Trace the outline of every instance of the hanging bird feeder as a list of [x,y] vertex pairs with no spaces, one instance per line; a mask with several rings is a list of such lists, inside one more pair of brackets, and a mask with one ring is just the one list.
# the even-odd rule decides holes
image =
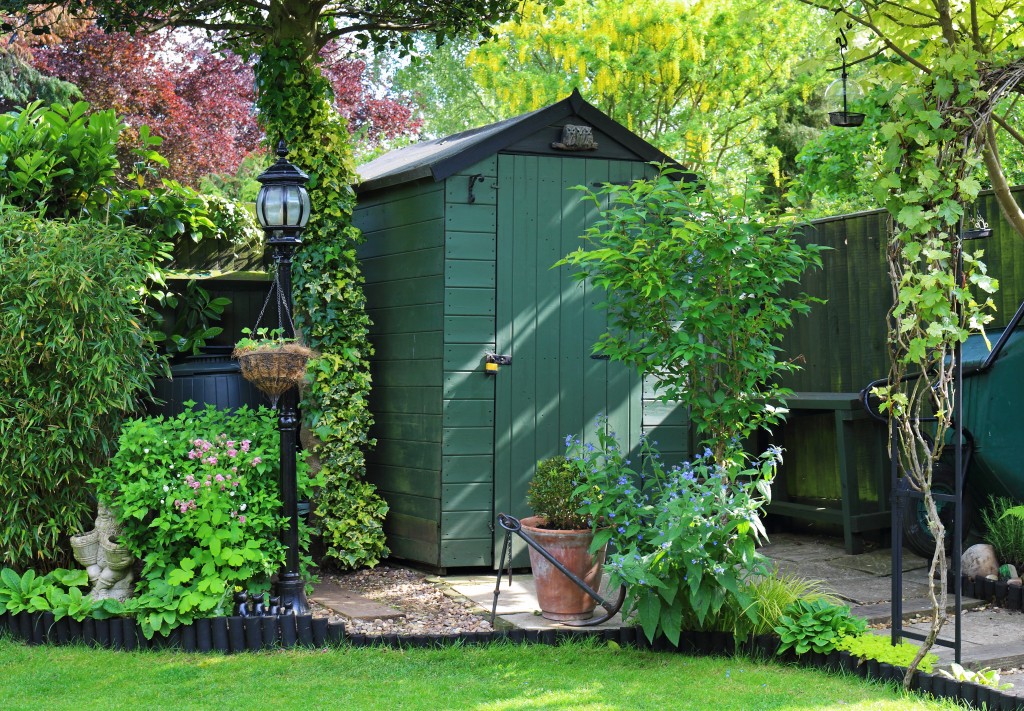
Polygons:
[[[848,43],[844,30],[840,28],[836,41],[839,46],[842,68],[841,77],[830,84],[825,93],[825,106],[829,113],[829,120],[832,125],[840,127],[856,127],[862,125],[866,114],[850,111],[850,107],[858,104],[864,97],[863,89],[856,80],[849,78],[847,71],[846,54]],[[852,27],[852,23],[847,23],[847,29]]]

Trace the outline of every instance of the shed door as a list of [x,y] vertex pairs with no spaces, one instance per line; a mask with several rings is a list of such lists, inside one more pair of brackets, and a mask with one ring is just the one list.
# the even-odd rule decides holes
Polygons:
[[[643,176],[646,166],[642,163],[575,158],[499,155],[498,170],[496,345],[498,354],[512,356],[512,364],[501,368],[496,377],[495,426],[495,512],[507,512],[519,517],[531,515],[525,504],[525,493],[537,461],[563,452],[567,434],[580,435],[588,441],[595,440],[595,418],[606,413],[621,442],[633,447],[641,428],[641,380],[624,365],[591,358],[592,347],[607,325],[604,315],[593,307],[603,299],[603,292],[572,279],[570,268],[551,266],[581,244],[580,237],[598,215],[593,203],[584,204],[574,186],[627,181]],[[516,536],[516,566],[529,565],[521,539]],[[496,528],[494,564],[498,566],[504,531]]]

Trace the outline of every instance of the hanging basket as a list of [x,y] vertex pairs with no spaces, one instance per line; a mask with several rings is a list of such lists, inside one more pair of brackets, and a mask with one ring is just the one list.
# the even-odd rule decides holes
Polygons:
[[277,398],[291,388],[299,384],[304,378],[308,361],[318,355],[306,346],[296,343],[282,343],[241,350],[236,348],[232,355],[238,360],[243,377],[269,396],[276,405]]

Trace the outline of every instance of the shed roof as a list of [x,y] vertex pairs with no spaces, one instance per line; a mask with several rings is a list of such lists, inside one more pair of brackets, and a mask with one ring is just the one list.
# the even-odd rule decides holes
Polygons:
[[436,183],[464,169],[561,119],[576,116],[614,139],[634,153],[639,161],[680,164],[584,100],[577,89],[570,96],[554,104],[509,119],[442,138],[421,142],[389,152],[358,168],[360,180],[357,191],[364,192],[431,177]]

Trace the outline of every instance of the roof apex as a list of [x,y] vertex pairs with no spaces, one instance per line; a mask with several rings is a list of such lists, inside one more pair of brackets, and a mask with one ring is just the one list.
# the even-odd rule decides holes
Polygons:
[[635,154],[640,161],[680,164],[584,100],[577,87],[568,97],[548,106],[508,119],[441,138],[421,142],[391,151],[358,168],[361,182],[357,187],[359,193],[431,177],[435,181],[440,181],[498,152],[557,121],[573,116],[578,116],[623,145]]

